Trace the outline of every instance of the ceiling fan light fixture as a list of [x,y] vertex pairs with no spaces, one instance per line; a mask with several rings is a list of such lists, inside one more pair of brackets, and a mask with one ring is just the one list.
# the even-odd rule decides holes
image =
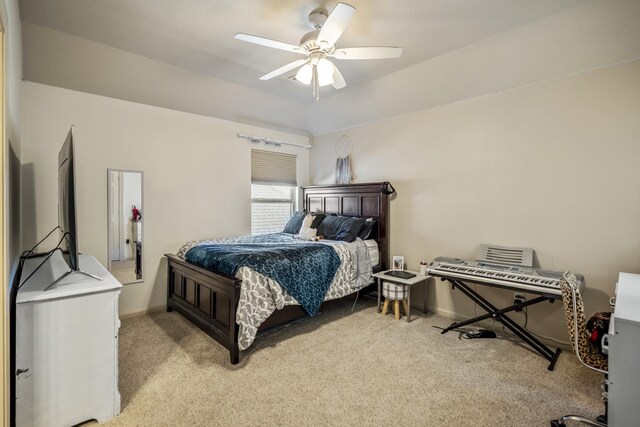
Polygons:
[[403,50],[399,47],[377,46],[346,48],[337,48],[336,43],[347,27],[355,11],[353,6],[339,2],[329,15],[322,7],[314,10],[309,14],[309,21],[314,29],[303,36],[298,46],[263,37],[238,32],[234,37],[239,40],[288,52],[305,55],[305,59],[294,61],[260,77],[261,80],[268,80],[290,72],[300,67],[295,75],[287,78],[312,87],[313,97],[318,101],[321,87],[331,85],[336,89],[346,88],[346,82],[340,71],[329,58],[340,60],[363,60],[396,58],[402,55]]
[[313,66],[310,64],[305,64],[300,68],[296,74],[295,79],[300,82],[306,85],[308,85],[311,83],[313,71]]
[[317,67],[318,79],[319,86],[325,86],[333,84],[334,82],[333,76],[334,70],[333,64],[328,60],[323,58],[318,61]]
[[329,86],[329,85],[333,85],[334,81],[333,76],[324,77],[324,78],[320,75],[318,79],[318,83],[320,87]]

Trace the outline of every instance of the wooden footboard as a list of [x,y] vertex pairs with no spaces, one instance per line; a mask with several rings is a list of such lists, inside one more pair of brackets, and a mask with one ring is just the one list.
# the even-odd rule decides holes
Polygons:
[[168,260],[167,283],[167,311],[176,310],[230,351],[230,363],[235,364],[239,363],[238,332],[238,326],[235,320],[240,293],[241,281],[235,278],[216,274],[188,263],[173,254],[165,254]]

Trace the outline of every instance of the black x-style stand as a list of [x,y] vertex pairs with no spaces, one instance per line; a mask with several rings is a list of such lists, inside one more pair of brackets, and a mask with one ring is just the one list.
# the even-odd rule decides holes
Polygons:
[[[442,330],[442,334],[454,329],[483,320],[490,318],[500,322],[519,337],[550,362],[548,370],[552,371],[562,350],[558,348],[555,352],[540,341],[528,331],[504,314],[525,307],[547,301],[553,303],[557,297],[543,295],[519,304],[512,305],[501,309],[497,308],[462,281],[458,279],[454,279],[446,277],[440,279],[449,281],[454,289],[456,288],[476,303],[488,313],[486,314],[469,319],[462,322],[454,322],[448,327]],[[485,285],[487,283],[478,283]]]

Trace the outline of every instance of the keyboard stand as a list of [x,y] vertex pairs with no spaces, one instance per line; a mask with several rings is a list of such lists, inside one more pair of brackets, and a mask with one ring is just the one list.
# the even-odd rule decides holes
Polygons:
[[[462,281],[458,279],[454,279],[446,277],[440,279],[449,281],[454,289],[458,289],[488,313],[471,319],[460,322],[455,322],[441,332],[443,334],[451,330],[471,324],[486,319],[491,318],[501,323],[528,344],[536,351],[550,362],[548,370],[553,371],[561,351],[558,347],[555,352],[540,341],[532,334],[524,328],[504,314],[521,308],[547,301],[551,303],[559,297],[543,295],[516,305],[512,305],[501,309],[497,308]],[[479,282],[477,284],[486,285],[488,284]]]

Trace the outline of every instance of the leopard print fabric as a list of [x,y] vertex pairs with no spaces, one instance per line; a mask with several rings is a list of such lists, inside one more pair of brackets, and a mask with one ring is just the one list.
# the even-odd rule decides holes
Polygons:
[[608,361],[607,357],[598,352],[597,348],[589,341],[589,337],[587,333],[583,301],[581,295],[578,290],[578,283],[576,277],[571,271],[567,271],[559,280],[567,321],[572,346],[575,352],[575,331],[573,307],[573,294],[575,293],[577,320],[578,340],[578,352],[583,362],[595,369],[604,371],[608,371]]

